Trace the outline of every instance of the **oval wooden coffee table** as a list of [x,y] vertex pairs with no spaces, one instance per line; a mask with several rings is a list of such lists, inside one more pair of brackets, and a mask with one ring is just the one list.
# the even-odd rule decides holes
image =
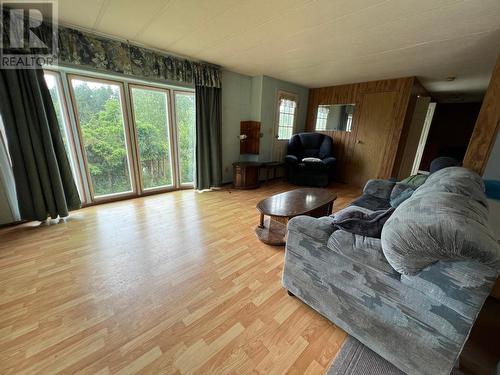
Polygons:
[[316,217],[326,216],[332,213],[333,203],[337,197],[337,193],[321,188],[301,188],[271,196],[259,202],[256,207],[260,212],[260,224],[256,227],[255,231],[259,239],[266,244],[278,246],[286,244],[286,232],[288,220],[296,216],[305,215]]

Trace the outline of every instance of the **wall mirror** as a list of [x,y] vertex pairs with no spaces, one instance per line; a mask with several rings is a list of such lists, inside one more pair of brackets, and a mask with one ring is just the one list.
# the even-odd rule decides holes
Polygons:
[[315,126],[315,131],[341,131],[352,132],[352,123],[355,110],[355,104],[335,104],[333,105],[319,105],[317,110]]

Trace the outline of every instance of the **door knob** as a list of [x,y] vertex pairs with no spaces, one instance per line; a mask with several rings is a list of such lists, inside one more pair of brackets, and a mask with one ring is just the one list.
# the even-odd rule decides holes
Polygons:
[[357,140],[357,144],[363,144],[363,141],[359,140]]

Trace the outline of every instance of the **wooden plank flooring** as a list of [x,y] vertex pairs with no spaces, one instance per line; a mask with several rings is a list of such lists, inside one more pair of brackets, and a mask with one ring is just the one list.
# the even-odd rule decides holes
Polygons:
[[[66,374],[201,373],[322,374],[345,339],[345,333],[298,300],[287,295],[281,284],[284,249],[268,246],[258,241],[254,232],[259,216],[255,206],[261,198],[293,188],[282,182],[275,182],[251,191],[224,190],[204,193],[181,191],[90,207],[74,212],[68,220],[59,224],[38,226],[32,223],[0,229],[0,374]],[[332,187],[339,195],[333,210],[338,210],[360,194],[359,189],[339,185]]]

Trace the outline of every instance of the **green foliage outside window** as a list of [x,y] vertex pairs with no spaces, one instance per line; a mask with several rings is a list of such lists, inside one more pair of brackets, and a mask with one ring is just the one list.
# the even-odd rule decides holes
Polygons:
[[[110,84],[90,83],[74,79],[73,87],[84,148],[87,156],[87,164],[92,181],[94,194],[98,196],[129,191],[132,189],[131,185],[125,136],[125,132],[119,88]],[[140,164],[144,188],[165,186],[173,184],[170,155],[169,126],[168,128],[169,110],[166,93],[160,91],[136,88],[132,89],[134,115],[140,158]],[[179,166],[181,183],[193,182],[194,174],[195,110],[194,95],[186,93],[176,93],[175,106],[177,121],[177,139],[179,151]],[[59,107],[59,98],[54,87],[50,87],[51,95],[57,109]],[[61,112],[57,111],[58,121],[62,124]]]
[[77,81],[79,83],[73,85],[83,141],[87,156],[87,162],[92,181],[95,196],[131,191],[131,184],[130,180],[125,139],[125,132],[119,91],[118,87],[105,84],[95,84],[91,86],[85,82]]
[[181,183],[188,183],[194,181],[194,168],[195,164],[194,159],[195,133],[195,97],[191,94],[178,93],[176,96],[176,112],[178,127],[177,125],[180,165],[180,173]]
[[172,181],[169,142],[168,112],[167,97],[165,93],[160,91],[145,89],[133,88],[132,92],[134,107],[134,115],[137,132],[144,188],[150,188],[162,186],[171,185]]

